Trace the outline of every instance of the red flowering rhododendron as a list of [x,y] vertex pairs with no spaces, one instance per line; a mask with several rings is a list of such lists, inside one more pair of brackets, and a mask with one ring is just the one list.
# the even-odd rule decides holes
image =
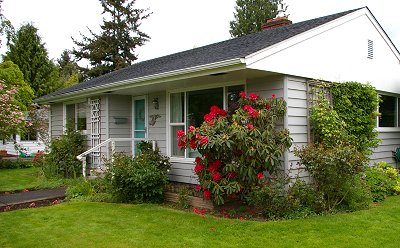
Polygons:
[[246,123],[246,128],[250,129],[250,130],[254,129],[254,126],[253,125],[248,123],[247,125]]
[[202,188],[202,186],[200,185],[196,185],[195,188],[196,191],[200,191]]
[[249,99],[253,100],[257,100],[259,96],[257,94],[253,93],[251,94],[249,94]]
[[177,137],[180,138],[184,136],[185,134],[183,130],[178,130],[176,133]]
[[272,94],[272,98],[276,98],[276,94]]
[[189,127],[188,131],[191,132],[195,131],[195,127],[193,126],[189,126]]
[[264,184],[264,172],[271,174],[279,170],[282,156],[292,144],[288,131],[278,125],[283,119],[286,109],[286,105],[283,99],[274,97],[267,99],[260,98],[257,94],[240,92],[240,97],[234,105],[237,108],[228,112],[215,105],[210,108],[210,112],[203,116],[204,120],[200,127],[189,126],[186,136],[177,131],[178,141],[178,146],[183,149],[190,149],[202,154],[195,158],[194,171],[198,177],[199,185],[194,188],[202,193],[205,200],[212,200],[217,204],[222,204],[227,200],[246,197],[255,187]]
[[217,182],[221,180],[222,177],[220,173],[218,172],[214,172],[212,175],[212,177],[213,181]]
[[203,195],[204,199],[209,200],[211,199],[211,195],[212,195],[210,191],[206,190],[207,191],[204,191]]
[[200,164],[196,164],[194,168],[194,172],[197,174],[201,173],[204,169],[204,166]]

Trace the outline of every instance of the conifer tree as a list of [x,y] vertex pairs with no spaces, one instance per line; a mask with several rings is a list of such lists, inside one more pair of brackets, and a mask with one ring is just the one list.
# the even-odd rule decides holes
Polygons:
[[34,91],[35,97],[39,97],[49,93],[60,88],[59,78],[57,66],[48,58],[48,53],[38,33],[38,29],[31,24],[25,24],[11,37],[8,46],[8,50],[4,58],[5,61],[11,61],[17,65],[24,75],[24,79],[31,87]]
[[138,9],[134,8],[135,0],[99,0],[103,8],[103,14],[104,16],[100,34],[96,34],[89,28],[90,37],[81,34],[83,41],[72,40],[77,47],[72,51],[78,61],[86,58],[90,62],[91,68],[85,71],[89,78],[96,77],[121,68],[131,65],[138,58],[134,51],[137,47],[141,46],[151,38],[148,35],[140,30],[141,21],[148,18],[150,14],[147,9]]
[[234,20],[230,22],[230,33],[232,37],[238,37],[261,31],[262,29],[262,25],[269,19],[275,18],[277,11],[277,5],[280,0],[236,0],[236,4],[234,16]]

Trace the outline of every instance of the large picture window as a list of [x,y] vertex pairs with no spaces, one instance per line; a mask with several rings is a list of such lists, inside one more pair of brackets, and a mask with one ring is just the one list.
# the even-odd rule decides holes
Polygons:
[[176,133],[179,130],[187,130],[189,126],[199,127],[203,122],[203,116],[210,112],[211,106],[215,105],[228,111],[231,112],[236,109],[237,101],[239,98],[239,92],[244,90],[244,85],[239,85],[237,86],[232,86],[207,89],[193,91],[179,92],[170,94],[170,135],[171,155],[172,157],[191,158],[198,156],[198,152],[190,149],[182,150],[178,147]]
[[66,107],[66,119],[67,123],[72,125],[75,129],[76,130],[87,130],[87,122],[86,118],[87,104],[86,102],[78,102],[80,103],[67,104]]

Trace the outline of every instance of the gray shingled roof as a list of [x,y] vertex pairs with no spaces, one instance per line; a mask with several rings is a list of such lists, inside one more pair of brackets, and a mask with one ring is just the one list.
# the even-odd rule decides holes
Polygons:
[[235,59],[243,58],[258,51],[302,33],[341,17],[360,9],[361,8],[352,10],[297,23],[236,38],[173,54],[134,64],[130,66],[89,80],[64,89],[59,90],[37,99],[37,100],[42,101],[53,97],[57,97],[77,91],[89,89],[93,87],[102,86],[116,82],[148,76],[173,71]]

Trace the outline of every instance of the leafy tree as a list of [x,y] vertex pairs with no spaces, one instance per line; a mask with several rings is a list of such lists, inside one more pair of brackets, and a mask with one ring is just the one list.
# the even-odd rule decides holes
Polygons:
[[13,134],[18,132],[24,128],[25,124],[25,120],[23,112],[20,109],[17,102],[14,97],[17,92],[17,88],[8,86],[2,81],[0,79],[0,141],[9,138]]
[[21,26],[17,33],[10,38],[8,46],[9,49],[4,58],[5,61],[9,60],[15,63],[20,69],[24,75],[25,81],[29,83],[37,98],[60,88],[58,77],[58,70],[56,66],[48,57],[48,53],[38,33],[38,29],[31,24],[26,24]]
[[104,16],[100,34],[96,34],[90,29],[91,38],[82,34],[82,41],[72,40],[78,48],[74,48],[72,52],[78,60],[87,59],[91,63],[92,68],[86,70],[82,68],[89,77],[96,77],[118,69],[120,69],[132,64],[138,58],[134,52],[137,47],[142,45],[151,38],[148,35],[140,30],[141,21],[148,18],[151,13],[148,13],[148,9],[134,9],[135,0],[100,0],[103,10]]
[[275,17],[277,13],[277,8],[278,0],[236,0],[236,4],[234,16],[234,20],[230,22],[230,33],[232,37],[238,37],[261,31],[262,29],[262,24],[264,24],[266,20],[271,19]]
[[[0,37],[4,34],[6,35],[7,39],[8,40],[14,33],[14,29],[11,23],[2,13],[2,4],[3,0],[0,0]],[[0,41],[0,47],[1,45],[1,39]]]
[[19,69],[17,65],[10,61],[6,61],[0,64],[0,80],[9,88],[15,87],[18,91],[14,96],[16,105],[18,106],[21,111],[26,111],[32,102],[33,95],[33,91],[27,82],[24,81],[24,75]]
[[82,81],[82,76],[80,72],[79,71],[79,67],[76,62],[72,59],[70,55],[70,51],[66,50],[64,50],[57,62],[59,69],[60,81],[63,86],[63,88],[71,86]]

